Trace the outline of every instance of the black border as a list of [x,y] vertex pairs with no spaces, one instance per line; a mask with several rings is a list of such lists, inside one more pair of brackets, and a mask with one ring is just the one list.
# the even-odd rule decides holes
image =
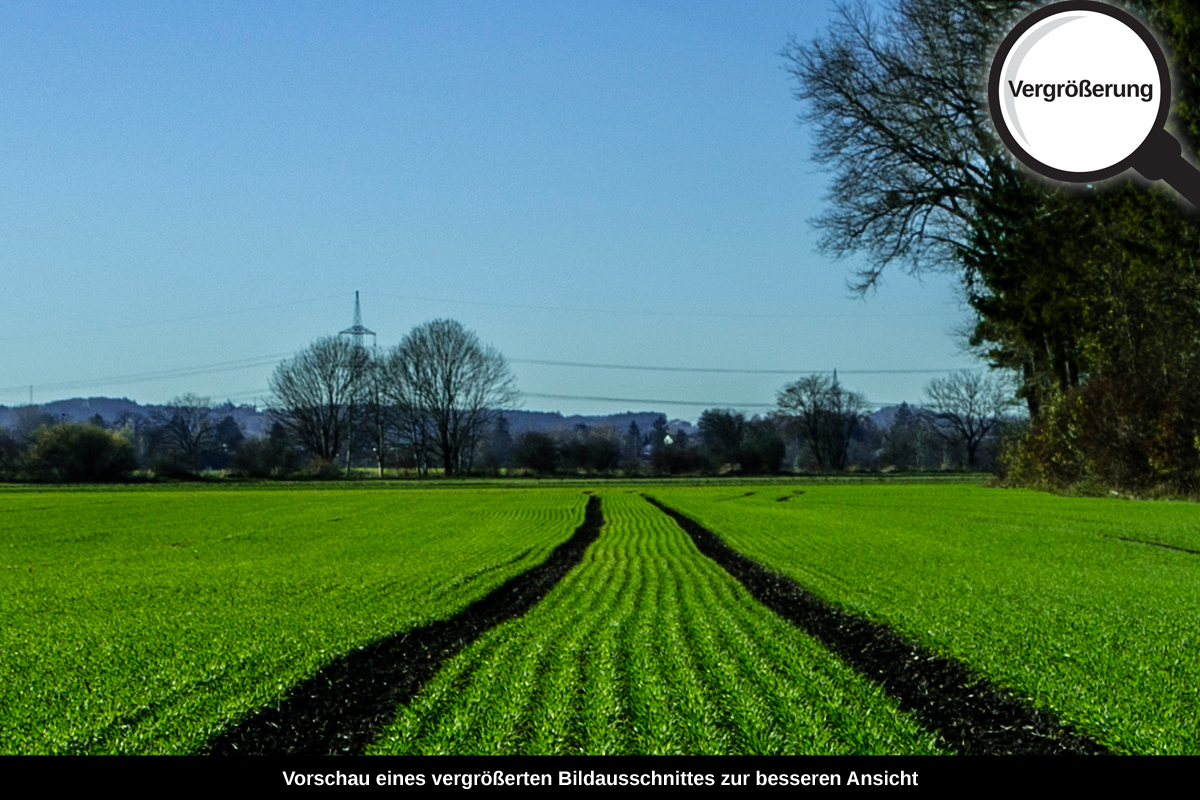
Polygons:
[[[988,101],[993,123],[999,135],[1012,154],[1027,167],[1041,175],[1061,181],[1075,183],[1088,183],[1103,180],[1117,175],[1132,167],[1135,156],[1154,132],[1164,128],[1170,108],[1172,94],[1170,72],[1161,46],[1141,21],[1130,13],[1097,0],[1066,0],[1040,8],[1024,18],[1005,36],[994,57],[988,83]],[[1070,172],[1051,167],[1035,159],[1019,145],[1005,123],[1000,105],[1002,68],[1011,49],[1027,30],[1045,18],[1072,11],[1090,11],[1107,15],[1123,23],[1141,38],[1153,56],[1160,75],[1160,103],[1155,122],[1146,139],[1125,159],[1107,168],[1090,172]]]

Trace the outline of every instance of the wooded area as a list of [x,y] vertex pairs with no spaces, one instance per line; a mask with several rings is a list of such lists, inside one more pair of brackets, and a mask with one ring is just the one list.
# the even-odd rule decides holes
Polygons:
[[[1161,184],[1151,185],[1129,172],[1098,185],[1079,187],[1044,180],[1019,167],[997,136],[987,113],[986,78],[996,44],[1030,6],[1022,2],[959,3],[948,0],[899,0],[880,16],[861,6],[847,6],[825,35],[811,42],[793,42],[784,53],[804,109],[800,120],[819,131],[814,159],[833,173],[833,189],[817,222],[826,251],[835,255],[866,254],[869,263],[854,282],[859,293],[873,291],[889,267],[916,275],[931,270],[955,272],[975,318],[965,342],[995,368],[1020,375],[1019,394],[1032,417],[1029,432],[1004,459],[1010,481],[1059,488],[1086,485],[1136,491],[1195,492],[1200,486],[1200,279],[1195,258],[1200,232],[1194,210]],[[1183,0],[1145,0],[1127,5],[1158,31],[1174,69],[1174,100],[1168,128],[1183,141],[1200,141],[1198,46],[1200,11]]]

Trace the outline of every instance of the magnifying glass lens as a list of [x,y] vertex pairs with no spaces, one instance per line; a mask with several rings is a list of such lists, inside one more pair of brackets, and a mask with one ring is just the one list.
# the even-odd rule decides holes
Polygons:
[[1011,136],[1030,157],[1053,170],[1082,174],[1103,171],[1129,158],[1154,130],[1164,95],[1169,95],[1169,87],[1161,85],[1161,74],[1154,54],[1139,34],[1112,15],[1085,10],[1071,10],[1046,16],[1024,32],[1011,47],[1000,71],[1001,114]]

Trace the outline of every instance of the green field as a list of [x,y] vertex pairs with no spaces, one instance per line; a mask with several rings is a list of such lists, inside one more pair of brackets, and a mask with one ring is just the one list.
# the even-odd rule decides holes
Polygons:
[[1137,539],[1200,551],[1200,508],[1192,504],[1065,498],[1022,491],[988,490],[965,486],[804,486],[802,495],[775,488],[755,492],[670,489],[654,492],[659,499],[708,526],[736,550],[788,576],[841,607],[885,623],[938,652],[954,656],[997,684],[1056,714],[1118,751],[1137,753],[1199,753],[1200,744],[1200,555],[1126,540]]
[[256,710],[281,701],[293,686],[344,654],[383,637],[448,618],[542,560],[582,522],[586,489],[598,492],[607,522],[580,562],[524,616],[500,624],[445,662],[368,748],[379,753],[921,753],[945,750],[938,737],[819,643],[756,602],[733,578],[698,551],[674,521],[639,497],[643,491],[702,523],[743,554],[791,577],[834,605],[882,623],[1122,753],[1200,753],[1200,553],[1200,513],[1195,505],[1067,498],[946,483],[581,484],[429,484],[129,487],[78,489],[0,489],[0,753],[201,753],[208,741]]
[[289,687],[337,655],[390,633],[447,616],[539,561],[580,523],[586,498],[577,490],[438,492],[307,489],[255,490],[156,487],[148,490],[0,491],[0,753],[193,753],[232,721],[286,694]]
[[700,553],[675,522],[631,492],[605,495],[606,528],[580,565],[526,617],[500,626],[445,666],[417,700],[404,709],[370,752],[394,754],[510,754],[937,753],[934,737],[898,711],[882,691],[861,678],[809,638],[755,603],[736,581]]

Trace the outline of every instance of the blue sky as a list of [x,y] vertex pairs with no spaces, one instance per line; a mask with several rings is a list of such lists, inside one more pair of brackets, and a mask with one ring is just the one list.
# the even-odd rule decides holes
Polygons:
[[[809,143],[780,53],[791,34],[804,41],[824,30],[834,6],[828,2],[686,3],[605,1],[592,3],[5,3],[0,14],[0,405],[69,397],[107,395],[160,403],[186,391],[244,403],[266,400],[269,374],[282,356],[350,325],[354,290],[361,290],[364,320],[391,347],[414,325],[439,317],[455,317],[511,358],[528,409],[597,413],[655,408],[691,420],[707,405],[768,406],[789,375],[634,371],[529,363],[539,361],[743,370],[841,370],[844,384],[878,403],[918,400],[931,374],[847,374],[856,370],[944,370],[976,366],[950,333],[966,319],[952,275],[890,276],[875,295],[857,300],[845,288],[855,263],[821,256],[808,219],[820,212],[827,177],[809,161]],[[562,397],[681,401],[671,405]]]

